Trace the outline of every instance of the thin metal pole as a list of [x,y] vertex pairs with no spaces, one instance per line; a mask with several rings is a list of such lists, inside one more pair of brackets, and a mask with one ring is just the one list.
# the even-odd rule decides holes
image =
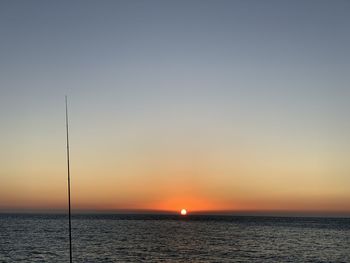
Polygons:
[[68,196],[69,224],[69,245],[70,259],[70,263],[72,263],[72,244],[71,225],[71,206],[70,187],[70,167],[69,148],[69,138],[68,115],[67,96],[65,96],[65,100],[66,118],[66,134],[67,152],[67,165],[68,183]]

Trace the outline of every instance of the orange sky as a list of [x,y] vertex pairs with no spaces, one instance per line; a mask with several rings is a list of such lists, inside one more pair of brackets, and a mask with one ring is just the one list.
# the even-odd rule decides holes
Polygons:
[[[103,139],[89,141],[89,145],[84,145],[85,138],[80,137],[77,132],[72,132],[71,160],[72,186],[72,200],[73,208],[79,210],[100,210],[141,209],[177,211],[184,207],[190,211],[211,210],[256,211],[329,211],[327,212],[350,211],[350,198],[344,164],[334,159],[333,153],[321,151],[316,147],[311,150],[301,145],[272,145],[261,147],[239,142],[222,144],[219,139],[204,142],[199,138],[185,142],[174,134],[175,142],[157,142],[157,136],[152,137],[154,148],[144,143],[137,132],[132,139],[117,146],[113,143],[104,143]],[[13,154],[16,158],[10,159],[2,165],[2,181],[0,195],[0,206],[1,210],[12,209],[64,209],[66,205],[66,170],[65,149],[63,140],[51,141],[47,138],[42,137],[34,143],[21,144]]]

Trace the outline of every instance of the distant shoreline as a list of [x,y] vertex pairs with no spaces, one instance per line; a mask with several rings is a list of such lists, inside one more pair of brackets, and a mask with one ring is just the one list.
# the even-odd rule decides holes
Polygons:
[[[238,217],[270,217],[274,218],[278,217],[285,218],[283,217],[294,218],[350,218],[350,212],[336,212],[332,213],[320,212],[304,212],[270,211],[195,211],[190,213],[186,217],[195,217],[204,216],[213,217],[217,216]],[[85,215],[98,216],[116,216],[120,215],[131,216],[177,216],[181,217],[177,211],[144,210],[77,210],[73,210],[72,215],[75,216]],[[0,210],[0,215],[66,215],[68,211],[60,210]]]

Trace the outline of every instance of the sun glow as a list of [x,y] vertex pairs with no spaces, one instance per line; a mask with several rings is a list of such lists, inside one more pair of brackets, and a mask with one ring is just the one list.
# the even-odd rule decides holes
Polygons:
[[186,209],[182,209],[180,213],[182,214],[180,215],[186,215],[187,214],[187,210]]

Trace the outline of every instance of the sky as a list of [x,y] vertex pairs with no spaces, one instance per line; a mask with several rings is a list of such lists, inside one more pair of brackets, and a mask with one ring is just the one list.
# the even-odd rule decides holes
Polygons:
[[68,95],[69,105],[72,190],[72,210],[104,210],[141,209],[176,211],[186,207],[190,211],[226,210],[233,211],[285,211],[337,213],[350,213],[350,15],[350,1],[250,1],[107,1],[0,1],[0,211],[65,210],[67,205],[67,189],[64,96]]

